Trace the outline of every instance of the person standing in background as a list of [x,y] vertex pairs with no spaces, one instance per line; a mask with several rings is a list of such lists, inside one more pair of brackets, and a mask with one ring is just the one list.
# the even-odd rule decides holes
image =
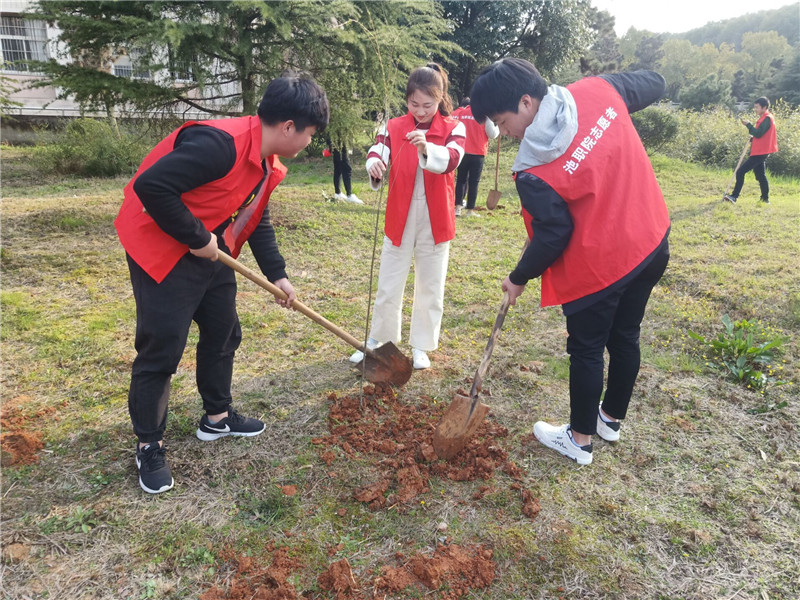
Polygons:
[[769,185],[766,175],[765,164],[769,155],[778,151],[776,126],[773,115],[769,111],[770,100],[765,97],[760,97],[754,101],[754,110],[759,119],[754,127],[749,121],[741,119],[741,123],[746,126],[751,136],[751,147],[749,159],[736,170],[736,182],[732,193],[724,196],[724,200],[732,203],[736,202],[743,186],[745,174],[752,170],[760,186],[762,202],[769,203]]
[[461,216],[464,197],[466,191],[467,201],[465,216],[481,216],[474,212],[477,199],[478,188],[488,148],[488,139],[496,139],[499,135],[499,129],[488,117],[482,125],[474,119],[470,105],[470,97],[465,97],[451,116],[464,124],[466,131],[466,144],[464,157],[458,168],[456,179],[455,198],[455,216]]

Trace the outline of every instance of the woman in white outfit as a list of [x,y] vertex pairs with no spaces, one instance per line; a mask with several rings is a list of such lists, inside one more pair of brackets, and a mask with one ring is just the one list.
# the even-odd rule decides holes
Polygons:
[[[371,349],[387,342],[399,343],[401,339],[402,305],[406,281],[413,260],[415,267],[415,285],[409,341],[412,348],[414,369],[425,369],[431,365],[427,353],[438,347],[450,242],[455,235],[454,190],[454,172],[464,155],[465,129],[462,123],[449,117],[452,109],[446,73],[437,63],[430,63],[413,71],[408,80],[406,92],[408,115],[392,119],[379,132],[375,144],[369,151],[366,164],[373,189],[378,189],[390,163],[383,246],[376,298],[368,345]],[[364,355],[359,350],[350,357],[351,362],[360,362]]]

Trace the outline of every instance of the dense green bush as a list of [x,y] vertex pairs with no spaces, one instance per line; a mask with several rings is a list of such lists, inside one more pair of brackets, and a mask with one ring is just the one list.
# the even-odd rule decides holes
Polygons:
[[[686,161],[733,170],[749,138],[748,130],[740,122],[741,117],[754,123],[756,119],[754,112],[739,114],[724,108],[719,107],[698,112],[683,110],[675,111],[674,115],[678,121],[678,134],[662,147],[663,154]],[[779,152],[771,156],[767,162],[767,170],[773,174],[800,177],[800,108],[794,107],[782,102],[777,102],[771,109],[777,124]]]
[[51,142],[36,148],[36,155],[43,169],[60,174],[75,174],[93,177],[107,177],[134,173],[142,159],[152,145],[150,140],[126,131],[117,132],[107,121],[84,118],[70,121],[63,132],[56,134]]
[[634,125],[648,153],[652,153],[660,149],[678,134],[678,120],[672,112],[665,108],[654,106],[631,114]]

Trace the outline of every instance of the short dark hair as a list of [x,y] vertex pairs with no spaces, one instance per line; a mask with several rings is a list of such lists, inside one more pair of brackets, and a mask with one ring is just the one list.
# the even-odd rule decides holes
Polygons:
[[769,108],[770,104],[769,98],[765,97],[759,97],[753,102],[760,105],[765,108]]
[[470,105],[470,98],[471,97],[467,96],[463,98],[462,99],[459,104],[459,107],[465,107]]
[[472,112],[475,119],[481,122],[502,112],[510,112],[517,113],[519,102],[522,96],[526,94],[540,101],[547,93],[547,83],[533,64],[523,59],[510,57],[498,60],[481,71],[473,85],[470,94]]
[[327,97],[323,89],[312,78],[288,75],[274,79],[268,84],[258,108],[257,114],[263,123],[270,125],[292,120],[297,130],[301,131],[310,126],[316,126],[318,132],[324,131],[329,122],[330,109]]

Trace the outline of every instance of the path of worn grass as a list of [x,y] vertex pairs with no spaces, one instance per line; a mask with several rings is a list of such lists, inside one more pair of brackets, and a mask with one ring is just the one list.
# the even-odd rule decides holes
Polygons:
[[[773,204],[759,206],[755,183],[749,180],[737,206],[718,202],[728,175],[656,157],[655,164],[673,216],[672,261],[662,284],[656,288],[644,325],[642,374],[621,444],[597,443],[594,465],[582,469],[529,441],[533,420],[564,421],[569,413],[564,323],[559,311],[538,308],[538,284],[533,284],[509,315],[487,379],[494,418],[510,429],[506,444],[543,506],[534,522],[525,517],[504,483],[478,501],[471,499],[478,485],[434,480],[430,492],[402,510],[369,511],[351,497],[355,488],[370,483],[375,468],[366,457],[323,463],[310,439],[326,432],[328,393],[357,394],[360,386],[348,367],[349,346],[300,315],[284,312],[250,282],[240,282],[239,308],[244,334],[234,378],[234,392],[242,411],[265,419],[268,431],[259,438],[203,444],[194,437],[200,407],[193,381],[193,351],[191,342],[174,380],[167,444],[177,487],[167,494],[149,498],[137,485],[126,399],[135,314],[125,263],[112,226],[124,181],[57,181],[40,174],[16,151],[4,151],[2,222],[2,408],[44,440],[38,464],[2,468],[2,589],[7,598],[191,598],[232,575],[222,548],[259,557],[271,541],[288,547],[306,566],[292,579],[296,589],[323,598],[315,577],[333,560],[347,557],[360,580],[368,580],[395,554],[434,547],[443,521],[455,543],[485,543],[494,547],[499,579],[473,598],[796,598],[800,593],[800,454],[797,331],[800,320],[798,245],[800,188],[797,181],[773,180]],[[271,204],[293,283],[303,301],[359,338],[363,333],[376,198],[359,178],[355,191],[369,203],[362,207],[327,202],[329,163],[298,164]],[[446,403],[475,371],[502,295],[499,285],[520,251],[524,234],[509,180],[501,185],[504,208],[475,220],[460,220],[451,251],[443,335],[431,371],[415,374],[401,394]],[[770,389],[766,397],[707,373],[688,339],[688,330],[713,335],[724,313],[761,322],[765,335],[790,337],[777,371],[787,385]],[[298,485],[298,496],[285,497],[276,485]],[[502,158],[507,172],[511,153]]]

